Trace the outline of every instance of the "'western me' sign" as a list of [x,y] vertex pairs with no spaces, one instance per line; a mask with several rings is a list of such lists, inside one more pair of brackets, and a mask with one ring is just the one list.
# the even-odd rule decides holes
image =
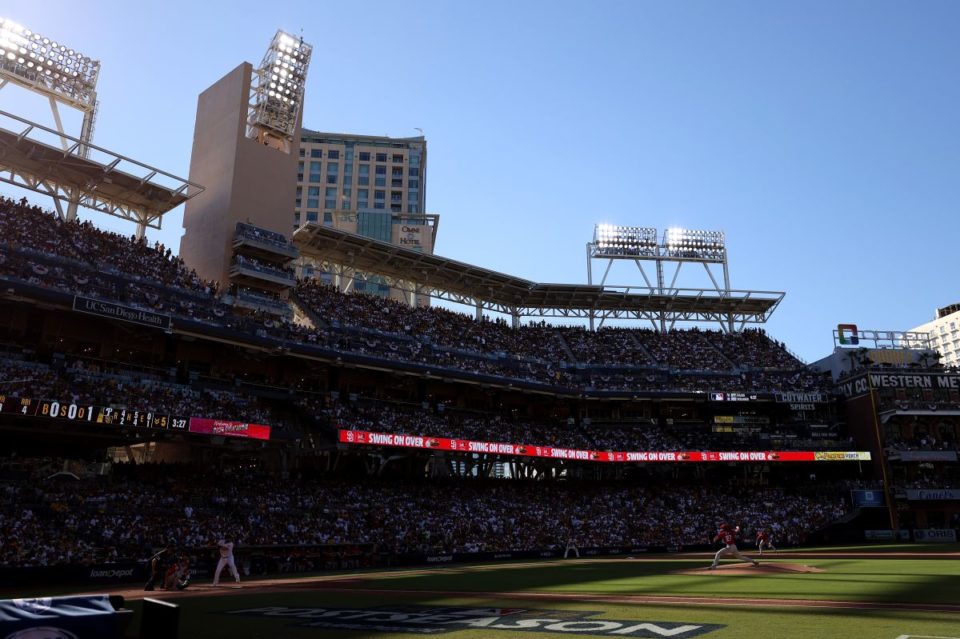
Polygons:
[[960,390],[960,374],[919,374],[897,373],[869,373],[869,374],[841,383],[838,388],[845,397],[852,397],[866,393],[871,389],[935,389]]

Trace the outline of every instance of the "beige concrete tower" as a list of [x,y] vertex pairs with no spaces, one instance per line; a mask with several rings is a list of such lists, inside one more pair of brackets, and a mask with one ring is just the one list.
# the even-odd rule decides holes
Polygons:
[[299,39],[278,31],[259,68],[243,63],[199,95],[190,170],[191,181],[206,185],[206,191],[186,204],[183,222],[185,232],[181,240],[180,255],[201,277],[218,281],[227,287],[237,223],[246,223],[291,237],[290,215],[295,209],[295,192],[291,185],[296,184],[304,86],[312,48]]

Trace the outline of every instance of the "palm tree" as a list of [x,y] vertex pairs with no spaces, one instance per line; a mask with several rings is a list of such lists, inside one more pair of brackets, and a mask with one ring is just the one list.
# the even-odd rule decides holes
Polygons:
[[939,351],[931,350],[926,350],[919,356],[920,364],[923,368],[935,368],[940,366],[940,362],[942,355]]

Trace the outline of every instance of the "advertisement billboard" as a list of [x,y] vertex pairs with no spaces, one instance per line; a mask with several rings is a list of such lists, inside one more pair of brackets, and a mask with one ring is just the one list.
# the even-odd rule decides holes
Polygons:
[[197,434],[216,435],[231,437],[270,440],[270,427],[265,425],[223,420],[218,420],[206,418],[190,418],[189,432]]
[[468,453],[489,454],[609,463],[662,462],[686,463],[761,462],[867,461],[871,459],[868,451],[604,451],[562,448],[558,447],[499,442],[488,442],[417,435],[384,433],[339,429],[338,439],[343,444],[366,445],[424,449]]

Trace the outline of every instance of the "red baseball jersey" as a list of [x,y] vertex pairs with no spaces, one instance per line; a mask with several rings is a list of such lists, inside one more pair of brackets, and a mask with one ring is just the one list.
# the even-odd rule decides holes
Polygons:
[[757,540],[758,542],[763,541],[767,541],[769,540],[769,536],[767,532],[762,530],[760,530],[757,534]]
[[715,538],[715,540],[719,540],[723,543],[727,545],[731,545],[736,543],[736,536],[733,530],[721,530]]

